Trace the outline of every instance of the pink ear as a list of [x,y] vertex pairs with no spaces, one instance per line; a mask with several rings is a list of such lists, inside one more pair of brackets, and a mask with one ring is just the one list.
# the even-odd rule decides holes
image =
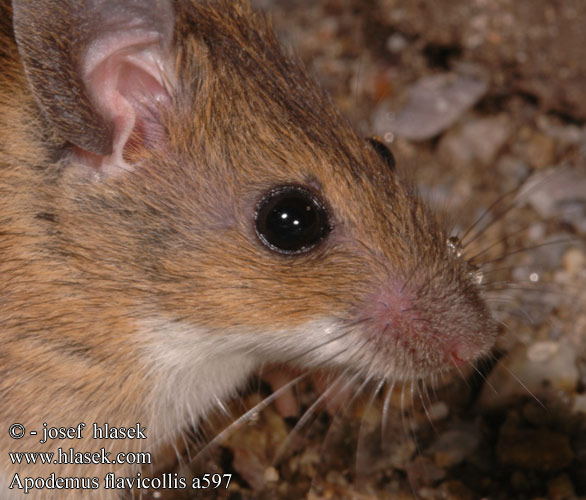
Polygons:
[[169,104],[170,98],[169,92],[173,84],[169,58],[160,45],[160,40],[157,33],[112,33],[106,38],[93,43],[88,50],[84,61],[82,73],[89,95],[102,116],[113,125],[112,153],[101,158],[101,168],[108,173],[113,173],[122,168],[128,168],[123,157],[123,151],[133,133],[146,143],[154,146],[162,140],[164,132],[160,119],[161,111]]
[[164,129],[160,121],[162,109],[169,103],[173,80],[171,44],[174,18],[170,0],[42,0],[36,1],[14,0],[13,5],[15,36],[30,87],[46,119],[64,139],[74,145],[81,162],[111,174],[133,167],[125,162],[123,152],[130,138],[139,137],[147,146],[162,141]]

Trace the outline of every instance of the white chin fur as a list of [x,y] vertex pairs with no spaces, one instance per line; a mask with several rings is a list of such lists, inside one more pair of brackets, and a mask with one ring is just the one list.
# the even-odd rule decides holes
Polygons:
[[195,424],[209,412],[220,408],[224,401],[235,395],[238,389],[244,386],[251,374],[265,363],[291,362],[291,364],[311,368],[338,365],[348,365],[352,356],[357,354],[355,334],[343,335],[336,320],[315,320],[285,331],[253,331],[249,329],[236,328],[232,331],[218,331],[197,327],[185,322],[177,322],[158,317],[152,317],[141,322],[141,334],[144,359],[152,376],[151,404],[152,420],[158,428],[154,433],[161,441],[169,439],[188,424]]

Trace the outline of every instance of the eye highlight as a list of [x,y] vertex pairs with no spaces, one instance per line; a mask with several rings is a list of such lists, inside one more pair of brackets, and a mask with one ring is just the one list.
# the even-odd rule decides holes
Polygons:
[[395,167],[396,165],[394,156],[390,150],[382,140],[375,136],[374,136],[367,139],[367,140],[371,145],[379,156],[388,166],[392,171],[395,171]]
[[307,252],[319,244],[331,230],[326,209],[324,205],[318,197],[306,188],[299,186],[290,185],[276,188],[267,193],[257,206],[255,217],[256,232],[261,242],[272,251],[283,254],[299,254]]

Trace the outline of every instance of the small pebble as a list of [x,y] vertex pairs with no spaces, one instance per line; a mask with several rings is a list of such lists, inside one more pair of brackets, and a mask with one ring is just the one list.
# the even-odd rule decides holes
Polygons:
[[437,494],[435,488],[423,487],[417,491],[418,495],[418,497],[422,499],[423,500],[434,500],[437,498]]
[[340,486],[344,487],[348,485],[348,479],[339,471],[333,470],[328,472],[325,479],[327,483],[331,485]]
[[436,422],[445,419],[449,414],[449,408],[447,404],[443,401],[437,401],[430,406],[427,411],[427,415],[432,422]]
[[567,474],[561,474],[550,480],[547,484],[548,498],[551,500],[567,500],[575,498],[575,492],[574,487],[570,478]]
[[557,342],[543,341],[528,347],[518,346],[502,358],[488,376],[480,396],[479,403],[483,408],[494,408],[503,407],[521,397],[539,396],[540,392],[545,385],[573,394],[578,381],[579,375],[576,365],[576,360],[579,353],[569,342]]
[[586,232],[586,172],[582,169],[572,169],[568,167],[555,170],[540,171],[531,176],[520,190],[519,199],[526,198],[529,204],[544,218],[556,217],[574,225],[581,231]]
[[450,480],[442,483],[438,489],[438,491],[442,500],[475,500],[475,495],[466,485],[459,481],[455,480]]
[[515,470],[511,475],[510,479],[510,483],[513,489],[519,491],[524,491],[530,489],[530,481],[527,476],[524,472],[519,470]]
[[388,458],[389,464],[398,469],[403,470],[412,458],[417,450],[417,443],[411,438],[406,438],[397,443],[394,443],[390,448]]
[[560,349],[559,343],[552,341],[540,341],[542,342],[537,342],[530,346],[527,350],[527,357],[530,362],[537,363],[545,362],[555,355]]
[[435,464],[443,468],[451,467],[461,463],[473,453],[478,446],[479,442],[479,438],[475,426],[468,429],[456,429],[450,430],[441,434],[432,447]]
[[586,416],[586,394],[578,394],[574,396],[574,400],[572,410],[575,413],[582,413]]
[[488,88],[488,81],[480,77],[459,74],[449,72],[423,77],[412,85],[408,90],[408,99],[406,105],[397,114],[394,120],[388,122],[386,109],[383,117],[375,118],[375,132],[382,137],[388,132],[392,132],[396,135],[411,140],[417,141],[426,140],[436,136],[453,124],[485,94]]
[[545,429],[533,429],[511,428],[501,428],[496,449],[498,459],[503,465],[517,467],[529,470],[548,471],[559,470],[569,465],[574,457],[567,435]]
[[260,461],[258,456],[242,448],[237,448],[232,450],[233,452],[233,467],[250,486],[254,490],[259,491],[265,486],[265,479],[264,475],[266,466]]
[[562,258],[562,264],[564,268],[571,276],[576,277],[584,276],[586,272],[586,253],[583,249],[575,247],[571,247],[567,249]]
[[385,46],[388,51],[392,53],[398,53],[402,51],[407,47],[408,43],[405,37],[399,33],[395,33],[388,37]]
[[301,473],[306,476],[313,476],[315,473],[317,464],[321,463],[319,454],[317,450],[313,448],[307,448],[302,454],[299,458],[298,464],[297,464]]
[[473,161],[488,167],[493,163],[498,153],[510,138],[511,126],[509,119],[503,115],[470,120],[453,131],[446,134],[441,140],[438,147],[438,153],[448,162],[452,162],[461,168],[470,168]]
[[415,459],[406,465],[406,470],[409,481],[414,487],[431,485],[445,478],[446,474],[445,470],[437,466],[430,458],[422,456],[417,456]]
[[515,144],[514,151],[518,157],[520,157],[534,168],[539,169],[551,166],[555,161],[555,143],[552,138],[537,131],[531,130],[528,134],[526,140]]
[[272,482],[277,482],[279,479],[279,474],[278,470],[274,467],[271,466],[266,469],[265,468],[264,477],[265,482],[269,483]]

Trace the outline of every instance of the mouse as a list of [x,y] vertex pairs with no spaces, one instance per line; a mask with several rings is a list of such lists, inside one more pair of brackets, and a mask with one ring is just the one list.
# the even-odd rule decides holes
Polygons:
[[[81,0],[0,1],[0,153],[0,307],[2,420],[0,486],[3,498],[93,498],[112,500],[125,493],[112,479],[132,476],[141,464],[135,461],[156,451],[235,396],[257,370],[267,363],[302,371],[333,370],[375,382],[420,380],[488,356],[499,332],[478,286],[478,266],[465,258],[458,241],[395,167],[391,154],[380,140],[366,140],[355,132],[294,56],[282,49],[265,18],[242,0]],[[53,453],[47,463],[20,463],[13,457],[20,453]]]

